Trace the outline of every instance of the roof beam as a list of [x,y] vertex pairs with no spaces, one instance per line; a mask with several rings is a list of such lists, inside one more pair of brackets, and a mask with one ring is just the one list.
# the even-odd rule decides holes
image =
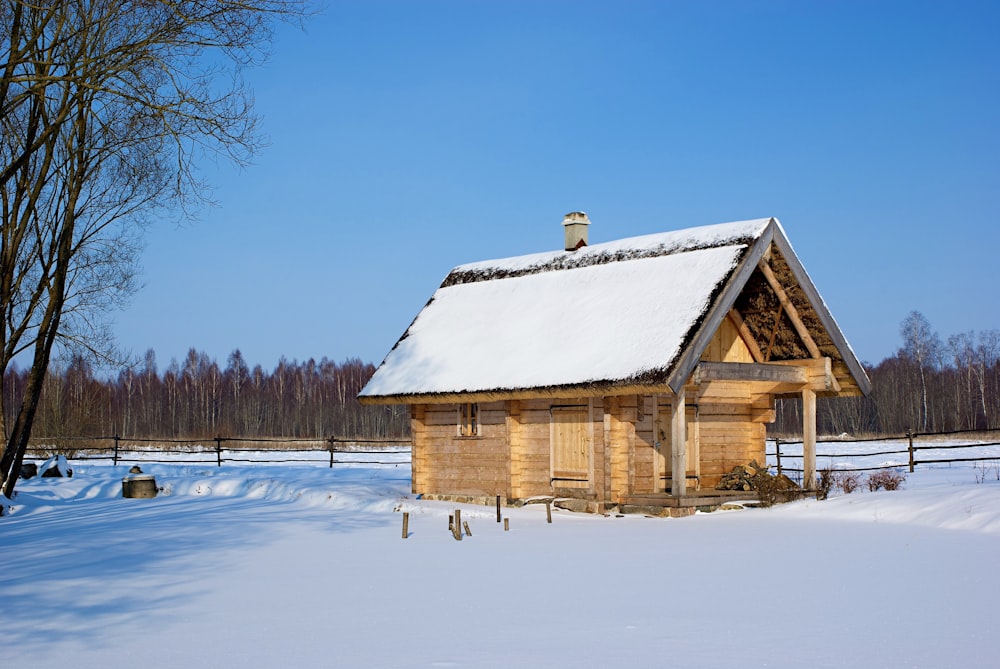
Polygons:
[[694,383],[699,384],[716,381],[762,382],[784,384],[806,384],[808,380],[806,372],[804,368],[793,366],[762,363],[706,362],[702,362],[695,368]]
[[739,312],[735,308],[731,308],[728,314],[729,319],[737,329],[744,343],[747,347],[754,361],[759,363],[764,361],[764,357],[755,338],[750,331]]
[[770,337],[769,338],[767,348],[764,353],[763,362],[768,362],[770,361],[772,349],[781,325],[781,318],[783,310],[783,307],[780,303],[774,313],[774,322]]
[[796,331],[812,358],[817,359],[823,357],[796,310],[768,263],[762,259],[758,264],[759,268],[778,298],[780,303]]
[[770,364],[787,366],[802,369],[806,375],[808,387],[815,391],[824,393],[833,392],[838,394],[842,392],[842,388],[833,371],[831,358],[823,357],[818,359],[803,360],[776,361]]

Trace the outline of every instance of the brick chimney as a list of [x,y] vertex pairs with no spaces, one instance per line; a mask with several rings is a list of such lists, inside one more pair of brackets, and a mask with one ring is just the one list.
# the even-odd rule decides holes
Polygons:
[[588,244],[588,234],[587,227],[591,224],[585,212],[570,212],[565,215],[562,223],[564,227],[565,239],[565,251],[574,251]]

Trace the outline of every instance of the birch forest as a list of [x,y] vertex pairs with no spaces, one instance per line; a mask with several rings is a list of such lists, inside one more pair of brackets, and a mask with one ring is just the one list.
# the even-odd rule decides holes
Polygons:
[[[272,371],[257,365],[251,368],[238,349],[231,354],[223,368],[207,355],[192,348],[182,362],[173,360],[160,372],[153,350],[148,351],[139,366],[126,368],[111,378],[99,378],[84,357],[74,357],[51,366],[43,390],[33,433],[39,437],[76,437],[117,436],[139,438],[281,437],[298,438],[355,437],[359,438],[396,437],[408,434],[409,410],[405,407],[362,407],[355,398],[376,368],[355,358],[338,363],[327,359],[298,362],[281,359]],[[14,368],[5,375],[4,386],[8,411],[16,410],[14,403],[28,372]]]

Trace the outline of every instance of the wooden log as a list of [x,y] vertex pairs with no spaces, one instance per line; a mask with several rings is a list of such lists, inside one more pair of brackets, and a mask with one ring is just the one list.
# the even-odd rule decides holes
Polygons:
[[739,313],[735,308],[732,308],[728,315],[731,321],[735,326],[744,344],[747,348],[755,362],[763,362],[764,357],[755,339]]
[[503,520],[504,527],[504,531],[509,531],[509,518],[505,517]]
[[552,503],[548,501],[545,502],[546,510],[547,523],[552,523],[551,504]]
[[712,381],[763,382],[801,384],[806,382],[806,374],[804,370],[798,367],[765,363],[709,362],[701,362],[695,369],[694,378],[696,384]]
[[463,521],[463,525],[466,535],[470,536],[471,538],[472,534],[469,525],[467,521]]
[[408,530],[409,512],[403,512],[402,529],[402,538],[407,540],[408,536]]
[[815,342],[802,321],[795,307],[781,285],[771,268],[765,260],[761,259],[758,266],[773,290],[793,326],[805,347],[813,358],[820,358],[821,354]]

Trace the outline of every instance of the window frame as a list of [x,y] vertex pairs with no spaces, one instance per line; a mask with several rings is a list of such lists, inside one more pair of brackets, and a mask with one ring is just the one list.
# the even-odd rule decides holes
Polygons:
[[457,436],[461,438],[474,438],[480,436],[480,410],[478,402],[466,402],[458,404],[457,413]]

